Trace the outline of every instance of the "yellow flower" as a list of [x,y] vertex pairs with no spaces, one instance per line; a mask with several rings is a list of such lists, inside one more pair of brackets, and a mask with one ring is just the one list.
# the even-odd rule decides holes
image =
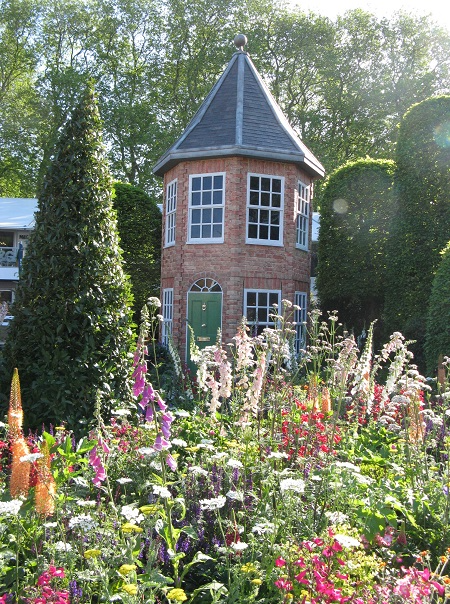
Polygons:
[[251,583],[256,585],[260,585],[262,584],[262,580],[258,578],[254,578],[256,579],[251,580]]
[[101,550],[95,549],[89,549],[85,551],[84,556],[87,559],[99,557],[101,554]]
[[170,590],[167,594],[167,598],[170,600],[178,602],[182,602],[187,600],[188,599],[183,589],[177,588],[175,588]]
[[136,595],[138,591],[138,588],[136,584],[124,584],[121,589],[130,595]]
[[241,571],[245,573],[249,573],[253,572],[257,570],[255,565],[254,564],[249,562],[250,563],[247,563],[241,567]]
[[158,504],[155,504],[151,505],[145,505],[139,508],[139,509],[144,515],[148,515],[153,514],[160,510],[162,506]]
[[119,573],[124,576],[125,576],[131,572],[136,570],[136,565],[132,564],[123,564],[119,569]]
[[199,451],[199,447],[195,446],[190,446],[192,447],[185,447],[185,450],[189,452],[195,452]]
[[124,533],[133,533],[131,532],[139,533],[144,532],[142,528],[134,524],[128,522],[124,524],[123,524],[121,528]]

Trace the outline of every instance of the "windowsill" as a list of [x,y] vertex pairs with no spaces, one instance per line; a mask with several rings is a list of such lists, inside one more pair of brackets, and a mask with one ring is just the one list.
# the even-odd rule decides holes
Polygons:
[[209,239],[207,240],[197,240],[187,241],[186,244],[189,245],[208,244],[206,245],[213,244],[222,244],[224,243],[224,239],[217,239],[213,240]]
[[246,240],[245,243],[249,245],[256,245],[272,247],[284,247],[283,242],[273,242],[265,240]]
[[309,252],[309,248],[307,247],[302,246],[298,244],[297,245],[296,243],[295,248],[300,250],[302,251]]

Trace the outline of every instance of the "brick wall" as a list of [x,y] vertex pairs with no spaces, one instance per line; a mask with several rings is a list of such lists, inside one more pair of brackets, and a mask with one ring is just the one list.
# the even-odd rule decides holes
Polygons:
[[[177,179],[176,245],[163,248],[162,259],[162,288],[174,287],[173,330],[174,340],[184,358],[186,342],[187,294],[193,283],[200,278],[213,278],[222,286],[223,295],[222,335],[225,342],[230,341],[235,334],[243,314],[243,289],[282,289],[282,297],[293,301],[295,291],[309,291],[310,267],[310,253],[295,248],[296,232],[296,207],[297,185],[299,179],[308,184],[312,178],[293,164],[236,157],[187,161],[180,163],[166,173],[164,181],[164,193],[169,182]],[[283,246],[246,244],[247,173],[250,173],[284,177],[284,219]],[[224,243],[188,244],[188,212],[189,176],[193,174],[217,173],[226,172],[225,186]],[[163,230],[165,227],[165,211],[163,217]]]

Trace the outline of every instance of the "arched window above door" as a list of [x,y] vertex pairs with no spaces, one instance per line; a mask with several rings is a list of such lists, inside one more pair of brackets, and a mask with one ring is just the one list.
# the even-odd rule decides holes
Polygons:
[[218,282],[211,278],[200,278],[191,286],[190,291],[193,292],[222,292],[222,289]]

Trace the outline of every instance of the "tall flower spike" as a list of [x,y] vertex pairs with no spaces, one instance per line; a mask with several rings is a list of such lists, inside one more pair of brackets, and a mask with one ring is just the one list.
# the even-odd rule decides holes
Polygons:
[[9,409],[8,412],[8,424],[10,439],[12,441],[17,438],[22,434],[23,418],[23,412],[21,400],[20,380],[19,379],[18,369],[15,367],[13,374],[11,385]]
[[16,498],[20,496],[27,497],[29,489],[30,477],[30,464],[25,461],[21,461],[22,457],[29,455],[29,449],[24,437],[21,435],[14,439],[11,445],[12,459],[10,481],[10,491],[11,497]]
[[47,442],[44,441],[41,447],[41,452],[44,456],[38,460],[37,482],[35,489],[35,508],[37,513],[43,517],[47,517],[53,515],[55,511],[56,484],[51,471],[51,461],[49,448]]

